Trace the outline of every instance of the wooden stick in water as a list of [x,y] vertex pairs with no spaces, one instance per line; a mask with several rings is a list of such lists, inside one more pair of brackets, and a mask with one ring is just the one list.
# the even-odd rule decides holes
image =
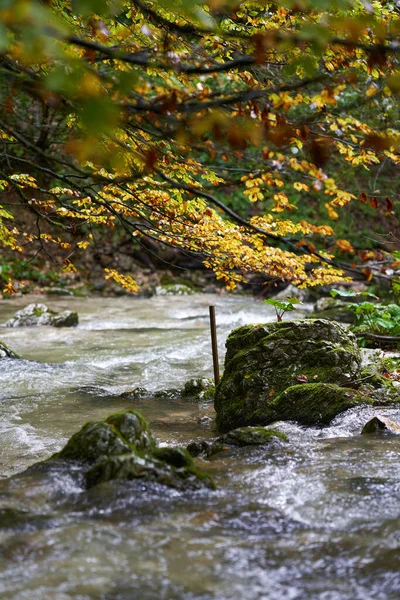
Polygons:
[[216,322],[215,313],[215,306],[209,306],[210,322],[211,335],[212,349],[213,360],[214,376],[214,381],[215,385],[218,385],[220,376],[219,375],[218,349],[217,342]]

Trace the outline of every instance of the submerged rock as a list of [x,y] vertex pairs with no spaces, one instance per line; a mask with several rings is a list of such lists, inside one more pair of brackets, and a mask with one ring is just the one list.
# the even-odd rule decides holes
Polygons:
[[0,341],[0,359],[7,358],[12,358],[16,359],[20,358],[17,354],[10,349],[5,343]]
[[400,434],[400,425],[392,420],[386,417],[377,415],[367,422],[363,428],[361,433],[366,434],[375,433],[384,430],[386,430],[392,433]]
[[50,309],[44,304],[39,303],[37,304],[29,304],[24,308],[16,312],[14,316],[5,323],[5,327],[21,327],[42,326],[65,327],[71,327],[78,324],[78,314],[75,312],[67,310],[61,313],[58,313]]
[[187,466],[179,468],[171,465],[162,460],[158,460],[152,456],[139,456],[133,453],[112,457],[91,468],[85,475],[86,481],[88,487],[114,480],[130,480],[139,478],[148,481],[154,482],[178,489],[198,489],[204,487],[215,489],[215,485],[211,477],[191,466]]
[[111,415],[104,421],[89,422],[78,432],[72,436],[63,449],[46,462],[50,465],[58,461],[71,461],[82,464],[84,474],[88,487],[116,479],[133,479],[138,478],[148,481],[156,482],[179,489],[196,489],[202,487],[214,488],[215,485],[211,477],[195,468],[192,457],[185,449],[168,447],[158,448],[156,441],[148,429],[146,421],[138,411],[128,411]]
[[233,430],[213,441],[207,441],[203,440],[191,443],[187,446],[187,450],[193,457],[200,456],[208,458],[226,449],[230,446],[236,446],[240,447],[251,446],[265,446],[278,441],[288,442],[288,438],[286,434],[277,430],[269,429],[262,427],[242,427]]
[[236,446],[251,446],[268,445],[277,440],[288,442],[288,437],[283,433],[277,430],[268,429],[258,426],[260,427],[243,427],[232,430],[223,436],[217,439],[217,443],[219,443]]
[[[224,432],[241,426],[254,425],[265,425],[279,419],[294,420],[301,419],[309,424],[327,423],[337,414],[346,408],[365,401],[364,397],[347,389],[342,390],[338,387],[360,378],[361,359],[355,336],[340,324],[333,321],[304,319],[296,321],[243,326],[233,331],[228,338],[226,344],[227,349],[224,374],[216,390],[215,404],[217,427]],[[306,384],[334,384],[330,386],[309,387],[302,391]],[[280,395],[289,388],[287,395]],[[306,410],[309,402],[311,410]]]

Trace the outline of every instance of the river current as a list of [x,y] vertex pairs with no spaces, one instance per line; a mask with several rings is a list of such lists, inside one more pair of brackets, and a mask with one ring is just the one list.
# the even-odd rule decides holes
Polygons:
[[400,596],[400,437],[392,435],[359,435],[363,424],[376,413],[400,421],[400,409],[355,408],[341,415],[326,429],[304,428],[292,423],[281,423],[278,428],[289,435],[289,444],[278,443],[271,448],[248,448],[233,450],[198,465],[216,478],[217,490],[185,493],[141,482],[123,482],[85,490],[77,472],[61,469],[51,473],[22,473],[30,465],[53,454],[88,420],[103,418],[121,409],[141,409],[160,443],[186,445],[189,441],[213,437],[213,405],[182,400],[135,400],[121,395],[138,386],[153,390],[178,387],[192,377],[212,377],[208,305],[216,304],[221,368],[226,336],[237,325],[275,320],[270,307],[249,297],[193,295],[180,297],[118,298],[26,297],[0,301],[0,324],[29,302],[40,300],[56,310],[77,309],[81,323],[73,329],[34,328],[0,329],[0,338],[24,358],[17,361],[5,359],[0,362],[0,599],[27,600],[398,600]]

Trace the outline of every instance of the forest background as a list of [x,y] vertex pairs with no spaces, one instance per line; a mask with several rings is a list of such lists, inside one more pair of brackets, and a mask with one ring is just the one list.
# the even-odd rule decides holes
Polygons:
[[315,286],[360,278],[399,289],[399,182],[400,3],[359,0],[258,2],[164,0],[160,2],[95,0],[74,1],[4,0],[0,1],[0,243],[3,248],[0,269],[4,295],[40,286],[79,286],[84,281],[107,291],[106,278],[132,292],[160,280],[160,270],[171,269],[175,276],[183,269],[206,267],[230,290],[249,282],[259,285],[288,281],[300,286]]

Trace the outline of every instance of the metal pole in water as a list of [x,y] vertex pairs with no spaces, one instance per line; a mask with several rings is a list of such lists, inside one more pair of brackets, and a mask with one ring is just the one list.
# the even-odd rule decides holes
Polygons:
[[215,387],[219,382],[219,370],[218,353],[217,338],[216,325],[215,310],[215,306],[211,305],[209,307],[210,323],[211,335],[212,349],[213,361],[214,375],[214,379]]

